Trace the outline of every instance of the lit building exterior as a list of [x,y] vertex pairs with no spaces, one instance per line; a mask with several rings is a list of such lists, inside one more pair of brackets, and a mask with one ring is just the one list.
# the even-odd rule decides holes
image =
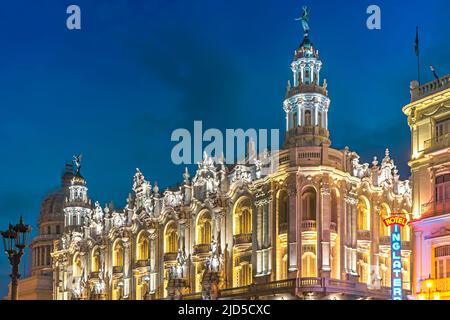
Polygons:
[[408,122],[411,129],[411,140],[412,156],[409,164],[412,170],[413,208],[414,219],[412,223],[414,236],[414,263],[413,288],[414,292],[419,299],[450,299],[450,153],[450,75],[421,86],[415,80],[411,84],[411,102],[402,109],[408,117]]
[[[206,155],[193,176],[186,170],[178,187],[161,192],[156,183],[152,186],[139,169],[134,176],[132,189],[125,208],[103,207],[89,198],[87,184],[78,166],[71,182],[64,206],[65,224],[62,239],[55,241],[53,254],[54,299],[250,299],[256,297],[260,299],[390,299],[390,230],[384,224],[382,219],[398,212],[410,219],[411,199],[409,180],[401,181],[388,149],[380,163],[375,157],[371,164],[359,163],[359,156],[347,148],[340,150],[332,148],[328,128],[328,115],[330,104],[326,82],[320,79],[322,61],[306,34],[291,63],[293,82],[288,83],[284,108],[286,119],[285,143],[280,151],[262,153],[256,163],[248,155],[245,162],[230,167]],[[409,227],[403,230],[402,260],[405,295],[411,288],[411,248]],[[274,160],[279,162],[278,170],[264,175],[261,168],[273,165]]]
[[[41,206],[38,222],[38,234],[33,239],[30,245],[31,276],[19,280],[18,300],[51,300],[53,296],[53,275],[51,255],[53,248],[54,241],[60,239],[64,226],[64,201],[73,177],[73,168],[72,164],[67,164],[61,179],[61,185],[60,189],[46,196]],[[9,285],[8,300],[11,295],[11,286]]]

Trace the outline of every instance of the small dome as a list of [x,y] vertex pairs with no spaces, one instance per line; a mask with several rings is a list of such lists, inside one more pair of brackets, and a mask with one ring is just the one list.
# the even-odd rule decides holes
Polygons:
[[318,51],[314,49],[314,46],[310,39],[308,35],[306,35],[303,40],[299,47],[295,52],[295,60],[303,58],[318,58]]
[[72,179],[72,181],[71,179],[72,185],[79,185],[84,186],[86,185],[86,181],[83,177],[78,169],[75,175]]

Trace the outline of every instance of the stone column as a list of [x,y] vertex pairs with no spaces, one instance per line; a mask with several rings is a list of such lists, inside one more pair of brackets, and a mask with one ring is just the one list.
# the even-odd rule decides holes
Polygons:
[[130,297],[131,289],[130,276],[131,278],[131,270],[130,249],[130,243],[129,239],[122,239],[123,243],[124,251],[124,258],[123,279],[124,283],[123,292],[123,299],[127,299]]
[[331,193],[328,184],[324,184],[321,189],[321,210],[320,219],[321,225],[319,230],[321,234],[320,238],[321,244],[321,254],[322,258],[321,265],[320,276],[325,278],[329,278],[331,270],[330,259],[330,245],[331,241],[330,236],[331,212]]

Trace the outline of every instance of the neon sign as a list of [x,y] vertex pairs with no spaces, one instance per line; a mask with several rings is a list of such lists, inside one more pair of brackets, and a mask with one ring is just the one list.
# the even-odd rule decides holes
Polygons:
[[402,286],[403,284],[402,277],[401,242],[401,227],[405,227],[407,224],[407,220],[405,217],[397,215],[393,215],[383,220],[387,227],[391,227],[391,296],[392,300],[403,300],[403,290]]

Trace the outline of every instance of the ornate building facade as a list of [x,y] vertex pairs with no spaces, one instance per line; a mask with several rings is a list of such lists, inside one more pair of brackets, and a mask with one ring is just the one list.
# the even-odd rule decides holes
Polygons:
[[[256,162],[248,156],[245,162],[230,166],[205,154],[193,176],[186,170],[178,187],[161,192],[156,183],[152,185],[138,168],[134,177],[132,191],[123,210],[101,205],[89,198],[87,184],[78,166],[70,185],[64,205],[64,230],[62,238],[56,242],[52,254],[54,282],[54,299],[251,299],[390,299],[390,231],[382,220],[395,212],[409,217],[411,206],[411,193],[408,181],[401,181],[388,149],[380,163],[375,157],[371,164],[360,163],[358,154],[346,148],[342,150],[332,148],[328,128],[328,115],[330,104],[326,81],[320,81],[322,62],[307,33],[296,52],[292,63],[293,81],[288,83],[284,105],[286,120],[285,144],[281,150],[261,153]],[[411,254],[409,226],[403,230],[402,272],[406,293],[411,289]],[[265,176],[261,168],[272,165],[278,160],[278,170]]]
[[416,80],[411,83],[411,102],[402,109],[408,117],[408,122],[411,129],[411,136],[412,156],[409,164],[412,170],[413,204],[414,221],[412,223],[414,235],[414,294],[420,299],[450,299],[450,140],[450,75],[420,86]]

